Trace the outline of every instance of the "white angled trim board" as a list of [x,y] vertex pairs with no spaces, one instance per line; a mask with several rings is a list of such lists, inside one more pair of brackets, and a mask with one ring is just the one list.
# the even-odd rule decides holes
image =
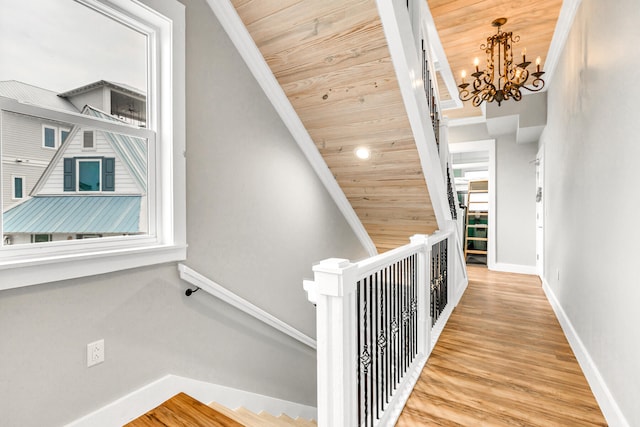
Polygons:
[[167,375],[103,407],[96,411],[70,423],[65,427],[111,427],[124,425],[150,410],[158,406],[178,393],[182,392],[206,404],[216,402],[232,409],[242,406],[256,413],[263,411],[268,412],[275,416],[285,414],[293,418],[301,417],[307,419],[317,419],[317,411],[314,407],[219,385],[174,375]]
[[577,333],[570,320],[555,295],[548,282],[542,278],[543,288],[549,302],[552,307],[569,343],[599,405],[608,424],[612,426],[625,427],[631,427],[620,409],[587,349]]

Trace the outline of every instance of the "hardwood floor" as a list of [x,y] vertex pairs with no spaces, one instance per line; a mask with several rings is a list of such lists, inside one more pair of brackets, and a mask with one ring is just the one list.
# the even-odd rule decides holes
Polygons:
[[159,406],[131,422],[125,425],[125,427],[193,427],[197,426],[218,427],[243,427],[243,425],[223,414],[183,393],[179,393]]
[[453,313],[429,359],[407,404],[397,423],[397,427],[420,426],[603,426],[607,425],[571,349],[543,292],[539,279],[535,276],[491,272],[483,267],[469,267],[469,286],[460,303]]

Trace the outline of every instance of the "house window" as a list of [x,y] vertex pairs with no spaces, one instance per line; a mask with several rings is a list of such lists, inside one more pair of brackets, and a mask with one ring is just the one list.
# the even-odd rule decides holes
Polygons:
[[100,234],[80,234],[76,235],[76,237],[77,240],[88,239],[99,238],[104,237]]
[[24,181],[25,181],[24,177],[13,176],[13,181],[12,198],[15,200],[23,199],[24,197]]
[[70,131],[65,129],[61,129],[60,132],[60,142],[61,144],[64,143],[70,132]]
[[52,235],[50,234],[32,234],[31,237],[31,243],[40,243],[51,242],[52,240]]
[[94,144],[95,132],[93,131],[84,131],[83,134],[83,149],[95,149]]
[[101,162],[97,160],[83,160],[77,159],[77,168],[78,172],[77,175],[78,179],[77,184],[77,191],[81,192],[100,191],[101,173]]
[[47,148],[51,148],[55,149],[56,147],[56,139],[57,129],[53,127],[48,126],[44,125],[46,126],[43,126],[43,147]]
[[[101,191],[110,192],[115,191],[115,158],[111,157],[98,158],[78,157],[66,158],[62,159],[63,169],[62,179],[64,192],[97,192]],[[134,176],[127,174],[129,179],[139,178],[139,186],[132,188],[129,184],[129,194],[133,191],[141,195],[146,192],[146,176],[138,176],[145,173],[140,171],[138,175]],[[147,167],[140,161],[137,164],[134,160],[130,160],[129,169],[133,169],[133,165],[145,168]],[[123,136],[109,133],[114,140],[118,140]],[[124,151],[131,151],[132,147],[118,147]],[[136,159],[140,160],[140,156]]]
[[[9,141],[4,120],[1,131],[0,164],[5,165],[5,159],[25,158],[31,168],[40,167],[44,170],[34,177],[35,184],[26,198],[26,182],[22,180],[23,203],[16,204],[2,198],[12,193],[0,187],[0,203],[3,217],[0,221],[0,236],[7,236],[0,246],[0,290],[56,281],[181,260],[186,258],[185,135],[184,87],[185,73],[185,7],[177,0],[142,2],[126,0],[71,0],[57,3],[49,12],[74,10],[66,16],[93,22],[101,31],[88,33],[72,23],[59,30],[65,42],[54,42],[56,30],[52,30],[46,47],[31,44],[28,38],[15,38],[12,29],[0,25],[0,40],[16,40],[10,49],[0,43],[0,58],[30,68],[11,56],[13,51],[32,57],[59,57],[70,49],[88,53],[58,73],[58,69],[42,69],[43,81],[30,80],[28,74],[7,76],[12,80],[42,87],[54,94],[50,104],[36,104],[0,97],[0,113],[32,118],[42,124],[42,142],[25,137],[26,133],[15,132],[21,140]],[[83,93],[96,89],[92,82],[106,83],[119,82],[140,92],[146,127],[133,126],[100,109],[102,105],[87,105],[93,98]],[[37,24],[31,11],[15,1],[15,6],[2,11],[4,20],[19,23],[23,29]],[[34,235],[33,229],[12,230],[19,222],[14,219],[30,207],[42,208],[45,215],[29,218],[43,230]],[[49,159],[43,160],[40,150],[33,150],[33,159],[17,152],[27,144],[56,150]],[[112,55],[99,48],[128,38],[136,42]],[[15,185],[9,168],[1,167],[0,186]],[[56,81],[63,77],[68,80],[62,88],[45,87],[47,81]],[[77,112],[69,96],[90,107]],[[68,228],[58,228],[51,218],[54,212]],[[107,69],[129,73],[123,77],[106,75]],[[99,149],[100,155],[82,157],[83,151]],[[108,227],[86,228],[86,219]],[[65,129],[44,123],[66,123]],[[142,80],[134,76],[135,70],[142,70]],[[137,58],[124,57],[131,51],[137,52]],[[62,238],[51,239],[58,231]],[[73,69],[83,72],[73,77]],[[40,105],[57,105],[51,109]],[[108,33],[109,39],[99,39]]]

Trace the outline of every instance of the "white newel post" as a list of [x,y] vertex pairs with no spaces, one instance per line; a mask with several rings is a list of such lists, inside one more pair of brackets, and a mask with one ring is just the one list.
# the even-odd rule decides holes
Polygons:
[[412,244],[419,244],[421,248],[418,253],[418,270],[417,274],[418,286],[418,352],[428,356],[430,351],[431,339],[430,293],[430,275],[429,271],[430,265],[430,248],[428,244],[428,235],[415,235],[410,238]]
[[345,259],[330,258],[313,267],[317,310],[317,376],[318,398],[318,427],[353,426],[357,425],[356,378],[356,373],[358,356],[356,346],[355,266]]

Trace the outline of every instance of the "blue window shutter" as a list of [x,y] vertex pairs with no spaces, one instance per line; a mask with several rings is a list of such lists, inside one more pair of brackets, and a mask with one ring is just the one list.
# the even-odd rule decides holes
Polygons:
[[102,167],[103,173],[103,186],[102,191],[115,191],[115,158],[104,158]]
[[75,158],[63,158],[64,162],[63,181],[64,191],[75,191]]
[[44,146],[50,148],[55,148],[56,144],[55,138],[56,130],[57,129],[46,127],[44,129]]

